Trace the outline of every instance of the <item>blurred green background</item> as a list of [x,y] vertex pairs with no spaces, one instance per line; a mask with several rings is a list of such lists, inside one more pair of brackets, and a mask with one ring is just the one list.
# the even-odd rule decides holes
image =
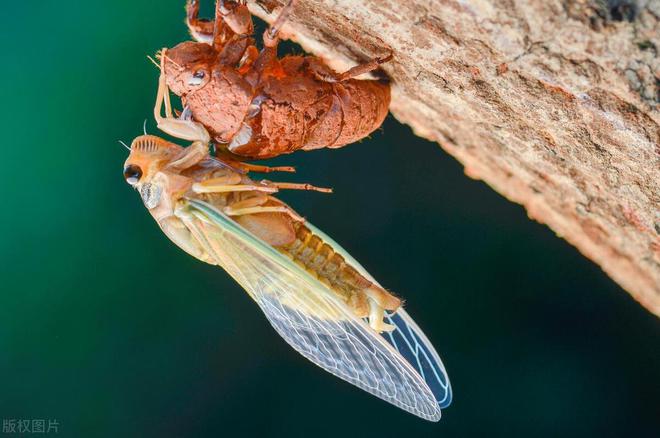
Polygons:
[[183,0],[153,1],[4,2],[0,21],[3,69],[1,118],[3,139],[0,325],[0,419],[57,419],[60,436],[84,437],[255,436],[441,436],[445,437],[498,436],[658,436],[660,425],[660,324],[590,262],[547,228],[529,220],[522,208],[508,202],[481,182],[468,179],[455,159],[390,118],[371,140],[339,150],[296,154],[275,161],[298,166],[296,180],[335,187],[335,194],[289,193],[284,199],[347,248],[384,285],[407,299],[407,308],[432,339],[445,362],[454,387],[454,402],[437,425],[419,420],[327,374],[300,357],[279,338],[247,295],[221,270],[196,261],[171,244],[158,229],[135,192],[122,180],[122,166],[127,152],[116,142],[140,135],[145,117],[151,133],[155,131],[151,115],[158,73],[145,56],[188,38],[183,22]]

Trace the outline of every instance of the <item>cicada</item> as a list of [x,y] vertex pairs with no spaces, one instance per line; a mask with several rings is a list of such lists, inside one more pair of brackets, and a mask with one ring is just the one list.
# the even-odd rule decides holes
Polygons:
[[[209,153],[210,137],[204,126],[194,121],[173,117],[164,79],[161,75],[158,96],[154,111],[159,128],[181,139],[193,141],[188,147],[184,147],[156,136],[143,134],[133,140],[124,168],[125,180],[138,191],[144,204],[165,234],[184,251],[202,261],[222,267],[242,286],[261,309],[276,331],[297,351],[320,367],[386,401],[427,420],[439,421],[442,408],[450,404],[452,393],[446,371],[435,349],[421,330],[401,307],[401,301],[378,284],[357,261],[331,239],[274,196],[279,190],[292,188],[322,190],[311,185],[257,181],[250,178],[249,171],[273,170],[248,164],[225,162]],[[166,118],[160,115],[164,103]]]
[[384,80],[357,80],[356,76],[372,71],[391,59],[391,54],[358,65],[343,73],[334,72],[320,58],[312,56],[276,56],[280,29],[292,10],[294,0],[289,0],[274,23],[265,32],[263,38],[264,47],[258,50],[252,37],[253,27],[251,15],[244,1],[216,0],[215,21],[202,20],[198,18],[199,4],[198,0],[187,0],[187,24],[195,41],[186,41],[170,49],[162,70],[172,91],[179,96],[196,121],[202,123],[210,133],[218,148],[237,156],[249,158],[268,158],[297,151],[324,148],[338,148],[362,139],[381,126],[387,114],[390,101],[390,84]]

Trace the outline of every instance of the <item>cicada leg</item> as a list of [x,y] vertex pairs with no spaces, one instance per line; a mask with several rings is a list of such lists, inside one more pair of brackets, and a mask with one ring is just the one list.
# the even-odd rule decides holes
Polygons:
[[278,16],[268,29],[264,32],[263,37],[264,48],[259,52],[258,56],[252,64],[254,69],[260,76],[266,75],[274,75],[276,76],[285,74],[281,64],[277,57],[277,46],[279,42],[279,33],[281,28],[288,18],[293,8],[294,0],[290,0],[280,12]]
[[253,24],[251,15],[247,7],[245,0],[217,0],[216,4],[215,17],[214,46],[216,41],[215,40],[221,36],[223,25],[226,24],[231,30],[235,34],[240,36],[245,35],[251,35],[253,31]]
[[268,166],[249,163],[242,161],[243,157],[238,156],[226,150],[216,150],[214,155],[223,162],[230,166],[241,173],[255,172],[260,173],[285,172],[295,173],[296,171],[295,167],[291,166]]
[[263,38],[264,46],[268,48],[276,48],[279,41],[279,33],[282,27],[287,20],[293,8],[294,0],[289,0],[289,1],[280,12],[276,19],[263,34]]
[[185,225],[177,214],[182,215],[181,210],[177,209],[174,216],[169,216],[162,219],[159,222],[160,227],[170,239],[187,253],[200,260],[210,264],[216,264],[216,262],[204,249],[199,243],[199,241],[193,238],[190,230]]
[[232,216],[249,215],[263,213],[282,213],[286,214],[291,217],[295,221],[300,222],[304,222],[304,218],[300,216],[288,206],[261,206],[240,208],[230,207],[225,208],[224,210],[227,215]]
[[[261,195],[236,202],[225,208],[224,211],[228,216],[234,216],[262,213],[285,213],[295,221],[303,222],[304,218],[299,215],[287,205],[275,198],[265,195]],[[279,205],[273,206],[264,206],[268,201],[277,203]]]
[[337,79],[341,82],[375,70],[379,68],[383,64],[389,61],[393,58],[393,54],[391,53],[384,57],[378,57],[366,62],[353,67],[345,72],[338,75]]
[[310,184],[304,183],[298,183],[276,182],[268,182],[268,185],[276,187],[279,189],[304,190],[312,191],[316,191],[324,193],[331,193],[333,192],[332,188],[327,188],[314,186]]
[[209,179],[192,185],[192,190],[196,193],[223,193],[245,191],[252,191],[268,193],[274,193],[278,191],[278,188],[273,186],[256,184],[239,184],[240,180],[235,183],[234,176],[241,177],[236,175]]
[[316,77],[323,81],[333,83],[345,81],[356,77],[363,74],[368,73],[377,69],[384,63],[390,61],[393,57],[392,52],[390,54],[384,57],[378,57],[364,63],[357,65],[342,73],[337,73],[333,71],[328,67],[320,62],[311,63],[310,67]]
[[266,173],[277,172],[291,172],[291,173],[295,172],[295,168],[291,166],[268,166],[251,164],[242,162],[238,162],[237,166],[244,170],[248,172]]
[[269,193],[273,193],[278,192],[276,188],[272,187],[253,185],[245,184],[247,185],[204,185],[204,183],[196,183],[191,187],[194,192],[199,194],[204,193],[226,193],[246,191],[255,191]]
[[363,293],[367,296],[369,304],[369,323],[372,328],[380,332],[385,331],[392,331],[396,327],[383,321],[385,310],[395,311],[401,306],[401,300],[380,287],[373,284],[369,287],[363,289]]
[[230,212],[246,208],[250,208],[264,205],[271,199],[268,195],[261,193],[256,195],[249,198],[238,201],[232,203],[227,207],[225,207],[225,213],[232,215]]
[[188,0],[186,4],[186,24],[192,37],[197,41],[209,44],[213,43],[214,27],[214,22],[209,20],[199,18],[199,0]]
[[316,191],[326,193],[332,193],[332,188],[327,188],[317,187],[310,184],[302,183],[296,183],[274,182],[264,180],[259,184],[240,184],[241,178],[239,174],[232,174],[226,176],[210,179],[194,184],[192,188],[196,193],[217,193],[237,191],[248,191],[252,190],[260,192],[271,193],[277,192],[281,189],[302,190]]
[[178,157],[175,157],[166,167],[167,169],[181,171],[189,168],[208,158],[209,156],[208,144],[200,141],[197,141],[192,143],[189,147],[185,148]]
[[[154,108],[154,117],[157,123],[158,129],[168,134],[178,138],[190,141],[203,143],[207,146],[210,141],[210,135],[204,126],[200,123],[195,122],[189,119],[181,119],[174,117],[172,110],[169,91],[166,81],[166,77],[163,69],[166,56],[166,49],[162,49],[160,59],[160,66],[161,70],[156,100]],[[162,115],[164,105],[165,116]]]
[[200,7],[199,0],[188,0],[186,4],[186,23],[191,35],[196,41],[211,44],[217,49],[221,49],[228,40],[235,35],[251,35],[253,31],[253,26],[252,19],[245,1],[218,0],[216,4],[214,20],[203,19],[199,18],[199,11]]
[[368,318],[370,327],[379,333],[384,331],[389,332],[395,330],[396,326],[390,324],[384,323],[384,309],[373,301],[369,300],[369,313]]

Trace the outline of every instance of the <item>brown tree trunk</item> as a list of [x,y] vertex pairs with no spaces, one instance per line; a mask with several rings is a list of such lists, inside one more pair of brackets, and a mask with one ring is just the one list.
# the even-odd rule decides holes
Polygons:
[[[393,51],[394,60],[383,67],[393,81],[392,114],[421,136],[434,141],[464,164],[467,176],[482,179],[510,200],[524,205],[530,217],[547,225],[596,263],[649,310],[660,316],[660,117],[658,111],[660,72],[660,0],[426,0],[406,1],[384,0],[297,0],[292,17],[282,32],[310,52],[325,59],[340,72],[360,61]],[[250,4],[251,12],[271,22],[284,0],[260,0]]]

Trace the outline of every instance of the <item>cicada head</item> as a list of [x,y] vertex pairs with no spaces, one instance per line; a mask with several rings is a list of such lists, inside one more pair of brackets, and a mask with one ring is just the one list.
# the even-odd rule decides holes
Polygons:
[[129,184],[138,190],[146,207],[152,209],[159,205],[163,196],[171,198],[174,191],[180,191],[180,187],[174,187],[172,182],[178,175],[168,175],[164,170],[168,164],[180,154],[184,148],[159,137],[150,135],[143,135],[134,139],[130,148],[130,153],[124,165],[124,177]]
[[167,84],[174,93],[180,96],[187,94],[203,87],[210,81],[212,72],[211,67],[214,63],[217,54],[209,44],[189,41],[179,44],[171,49],[165,49],[161,52],[163,71],[166,77]]

